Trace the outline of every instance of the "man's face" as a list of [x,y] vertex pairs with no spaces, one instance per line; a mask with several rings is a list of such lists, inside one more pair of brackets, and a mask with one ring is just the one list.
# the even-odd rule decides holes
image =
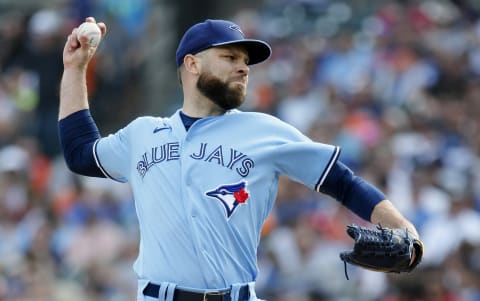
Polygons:
[[246,52],[243,48],[231,47],[216,47],[208,50],[204,57],[204,64],[196,85],[198,90],[205,96],[224,110],[228,110],[239,107],[245,101],[249,69],[247,65],[248,61],[248,56]]

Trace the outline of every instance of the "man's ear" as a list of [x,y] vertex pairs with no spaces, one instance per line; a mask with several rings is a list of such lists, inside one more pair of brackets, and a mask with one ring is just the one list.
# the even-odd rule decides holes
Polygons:
[[190,54],[188,54],[184,57],[184,61],[183,64],[186,71],[195,75],[201,74],[200,73],[200,59],[194,55]]

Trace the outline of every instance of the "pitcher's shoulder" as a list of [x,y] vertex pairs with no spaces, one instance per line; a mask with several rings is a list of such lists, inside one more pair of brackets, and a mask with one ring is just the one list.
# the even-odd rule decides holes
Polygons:
[[137,117],[130,122],[130,125],[138,126],[139,125],[153,125],[161,123],[168,123],[170,119],[171,118],[166,117],[148,116],[140,116],[138,117]]
[[139,130],[146,129],[171,128],[171,124],[170,119],[171,118],[165,117],[145,116],[141,116],[132,120],[125,128],[125,130],[129,131],[133,131],[135,132]]
[[277,137],[287,137],[287,139],[299,140],[305,140],[305,135],[296,128],[290,124],[273,115],[267,113],[259,112],[247,112],[240,111],[231,114],[232,118],[228,121],[239,125],[245,129],[251,130],[259,135],[273,135]]
[[284,123],[282,120],[277,117],[267,113],[250,111],[242,111],[236,110],[230,114],[231,116],[235,118],[239,118],[253,122],[260,124],[264,123],[268,124],[277,123]]

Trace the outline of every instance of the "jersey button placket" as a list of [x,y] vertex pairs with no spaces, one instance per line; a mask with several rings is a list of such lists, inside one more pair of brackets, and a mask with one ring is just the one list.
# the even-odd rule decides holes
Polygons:
[[199,121],[191,126],[184,139],[182,145],[182,159],[181,164],[182,172],[181,174],[183,186],[182,191],[182,198],[189,217],[188,221],[193,245],[198,258],[198,262],[202,269],[208,270],[208,267],[204,266],[204,253],[206,252],[203,246],[203,241],[199,234],[199,227],[195,224],[200,223],[200,215],[197,206],[198,198],[202,197],[199,195],[195,195],[192,190],[194,184],[192,179],[188,170],[189,166],[189,158],[190,151],[189,145],[193,144],[192,140],[195,140],[192,135],[195,130],[195,126],[198,126]]

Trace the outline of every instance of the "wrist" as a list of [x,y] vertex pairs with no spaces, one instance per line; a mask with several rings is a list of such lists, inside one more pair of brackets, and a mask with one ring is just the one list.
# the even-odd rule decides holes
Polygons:
[[70,64],[64,63],[64,73],[75,73],[86,74],[88,66],[89,65],[80,65]]

